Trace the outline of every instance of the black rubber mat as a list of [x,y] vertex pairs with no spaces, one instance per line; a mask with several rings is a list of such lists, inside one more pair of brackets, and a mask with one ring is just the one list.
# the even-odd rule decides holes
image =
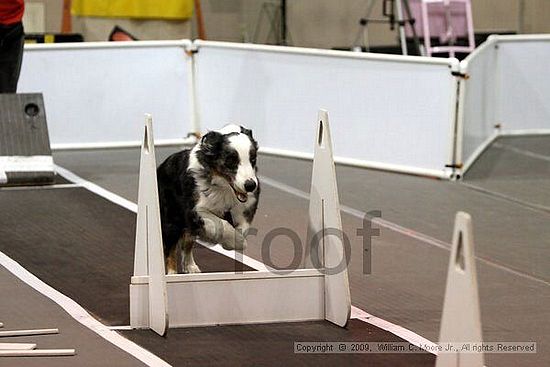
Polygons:
[[174,366],[385,366],[435,366],[435,356],[429,353],[409,354],[390,353],[386,354],[294,354],[294,342],[341,342],[345,341],[368,342],[404,342],[400,338],[371,325],[358,320],[350,320],[346,328],[340,328],[326,321],[253,325],[223,326],[177,329],[170,329],[167,336],[163,338],[150,331],[123,331],[123,335],[146,348]]
[[[73,299],[107,325],[129,325],[129,284],[133,269],[133,261],[135,230],[135,214],[96,195],[82,188],[43,190],[8,190],[0,191],[0,250],[51,286]],[[198,265],[206,272],[217,271],[252,270],[229,258],[197,245],[195,256]]]

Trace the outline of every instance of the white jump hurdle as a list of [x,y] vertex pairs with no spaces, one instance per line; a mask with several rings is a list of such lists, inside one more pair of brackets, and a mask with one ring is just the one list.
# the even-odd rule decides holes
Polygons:
[[323,269],[299,269],[291,272],[271,271],[258,271],[165,275],[162,249],[154,157],[153,135],[150,118],[146,118],[145,137],[142,144],[134,275],[131,279],[130,290],[130,323],[133,328],[151,328],[161,335],[165,333],[169,314],[170,327],[184,327],[229,324],[241,324],[317,320],[327,320],[342,327],[346,325],[351,313],[351,303],[345,257],[329,122],[327,112],[321,109],[317,123],[317,133],[315,137],[314,166],[312,177],[308,233],[321,233],[319,251]]
[[[482,343],[482,338],[477,281],[475,262],[472,222],[469,214],[459,211],[456,216],[451,254],[448,269],[447,283],[440,329],[439,343]],[[484,363],[483,353],[464,352],[450,353],[438,353],[436,367],[482,367]]]

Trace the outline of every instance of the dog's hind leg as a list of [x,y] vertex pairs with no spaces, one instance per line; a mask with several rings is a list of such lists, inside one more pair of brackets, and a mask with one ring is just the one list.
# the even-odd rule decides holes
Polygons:
[[193,247],[195,243],[195,237],[188,234],[184,234],[182,238],[182,267],[183,273],[200,273],[201,271],[195,262],[193,255]]
[[166,258],[166,268],[167,274],[177,274],[178,254],[178,244],[172,246]]

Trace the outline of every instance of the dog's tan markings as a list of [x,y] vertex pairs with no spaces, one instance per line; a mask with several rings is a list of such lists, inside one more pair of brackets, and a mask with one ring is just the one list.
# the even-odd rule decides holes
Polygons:
[[178,254],[178,246],[173,246],[170,251],[167,258],[166,257],[166,262],[167,274],[177,274],[178,271],[177,266],[178,260],[177,262]]

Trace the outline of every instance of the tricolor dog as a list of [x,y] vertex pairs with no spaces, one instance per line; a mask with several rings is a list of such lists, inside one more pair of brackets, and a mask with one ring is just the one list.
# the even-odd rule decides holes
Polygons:
[[199,238],[209,242],[220,243],[227,249],[242,249],[246,243],[243,235],[249,227],[257,208],[260,191],[259,181],[257,175],[256,159],[258,147],[251,130],[232,124],[206,134],[193,148],[181,151],[170,156],[158,167],[157,172],[163,241],[166,264],[168,274],[177,273],[177,263],[178,249],[182,248],[182,261],[181,266],[183,273],[195,273],[200,271],[194,260],[192,251],[195,240]]

